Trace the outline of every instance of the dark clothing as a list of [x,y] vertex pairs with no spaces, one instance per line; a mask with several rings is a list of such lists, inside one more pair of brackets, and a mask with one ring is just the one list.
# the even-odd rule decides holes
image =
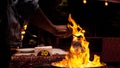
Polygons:
[[17,0],[11,1],[13,0],[6,1],[2,1],[4,0],[0,1],[0,68],[6,68],[10,67],[8,66],[10,59],[10,47],[13,46],[17,46],[21,45],[21,41],[20,30],[22,26],[30,17],[35,11],[39,6],[38,4],[38,0]]
[[38,7],[39,7],[37,3],[39,2],[36,0],[17,0],[13,2],[7,7],[9,7],[8,10],[8,14],[9,28],[9,33],[10,31],[9,35],[10,33],[9,40],[10,40],[9,43],[13,46],[21,45],[21,42],[20,29],[23,25],[25,22],[26,24],[26,22],[35,11]]

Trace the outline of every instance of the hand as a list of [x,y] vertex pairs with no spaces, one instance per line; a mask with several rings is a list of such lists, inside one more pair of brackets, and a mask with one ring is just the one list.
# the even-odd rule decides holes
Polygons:
[[66,38],[71,36],[72,34],[72,29],[69,28],[65,25],[55,25],[54,27],[55,29],[53,33],[53,35],[54,35],[60,38]]

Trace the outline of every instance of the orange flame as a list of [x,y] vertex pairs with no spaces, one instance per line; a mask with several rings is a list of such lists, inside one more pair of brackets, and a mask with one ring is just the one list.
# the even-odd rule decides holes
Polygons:
[[74,20],[71,18],[71,14],[69,14],[68,22],[69,20],[70,24],[68,24],[68,27],[72,28],[73,32],[72,31],[73,37],[73,41],[72,41],[69,54],[68,54],[64,57],[66,58],[61,61],[52,63],[56,66],[61,67],[70,67],[68,68],[78,67],[82,68],[83,67],[94,67],[102,66],[106,65],[100,62],[100,57],[96,55],[94,55],[94,57],[93,61],[88,60],[90,59],[89,47],[87,46],[89,46],[89,42],[87,41],[86,40],[84,35],[85,31],[86,30],[83,30],[80,26],[76,24]]

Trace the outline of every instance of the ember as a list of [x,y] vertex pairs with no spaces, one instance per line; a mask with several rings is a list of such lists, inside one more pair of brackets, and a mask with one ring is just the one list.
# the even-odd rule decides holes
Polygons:
[[100,57],[96,55],[94,55],[94,58],[91,62],[90,57],[89,47],[87,46],[89,46],[89,42],[87,41],[86,40],[85,35],[84,37],[85,30],[83,30],[80,26],[76,24],[74,20],[71,18],[71,14],[69,14],[68,22],[69,20],[70,24],[68,24],[68,27],[72,28],[73,32],[72,31],[73,37],[73,39],[71,45],[69,54],[68,54],[64,57],[66,58],[61,61],[56,62],[52,63],[53,66],[62,67],[67,67],[71,68],[76,67],[81,67],[79,68],[84,67],[99,67],[107,65],[105,63],[101,63],[100,61]]

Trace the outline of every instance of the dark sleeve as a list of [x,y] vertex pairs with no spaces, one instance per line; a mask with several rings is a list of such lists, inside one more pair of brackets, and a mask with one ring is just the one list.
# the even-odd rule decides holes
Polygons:
[[26,19],[30,17],[36,10],[39,6],[38,4],[38,0],[16,0],[14,3],[16,11],[18,14],[19,15],[23,18]]

